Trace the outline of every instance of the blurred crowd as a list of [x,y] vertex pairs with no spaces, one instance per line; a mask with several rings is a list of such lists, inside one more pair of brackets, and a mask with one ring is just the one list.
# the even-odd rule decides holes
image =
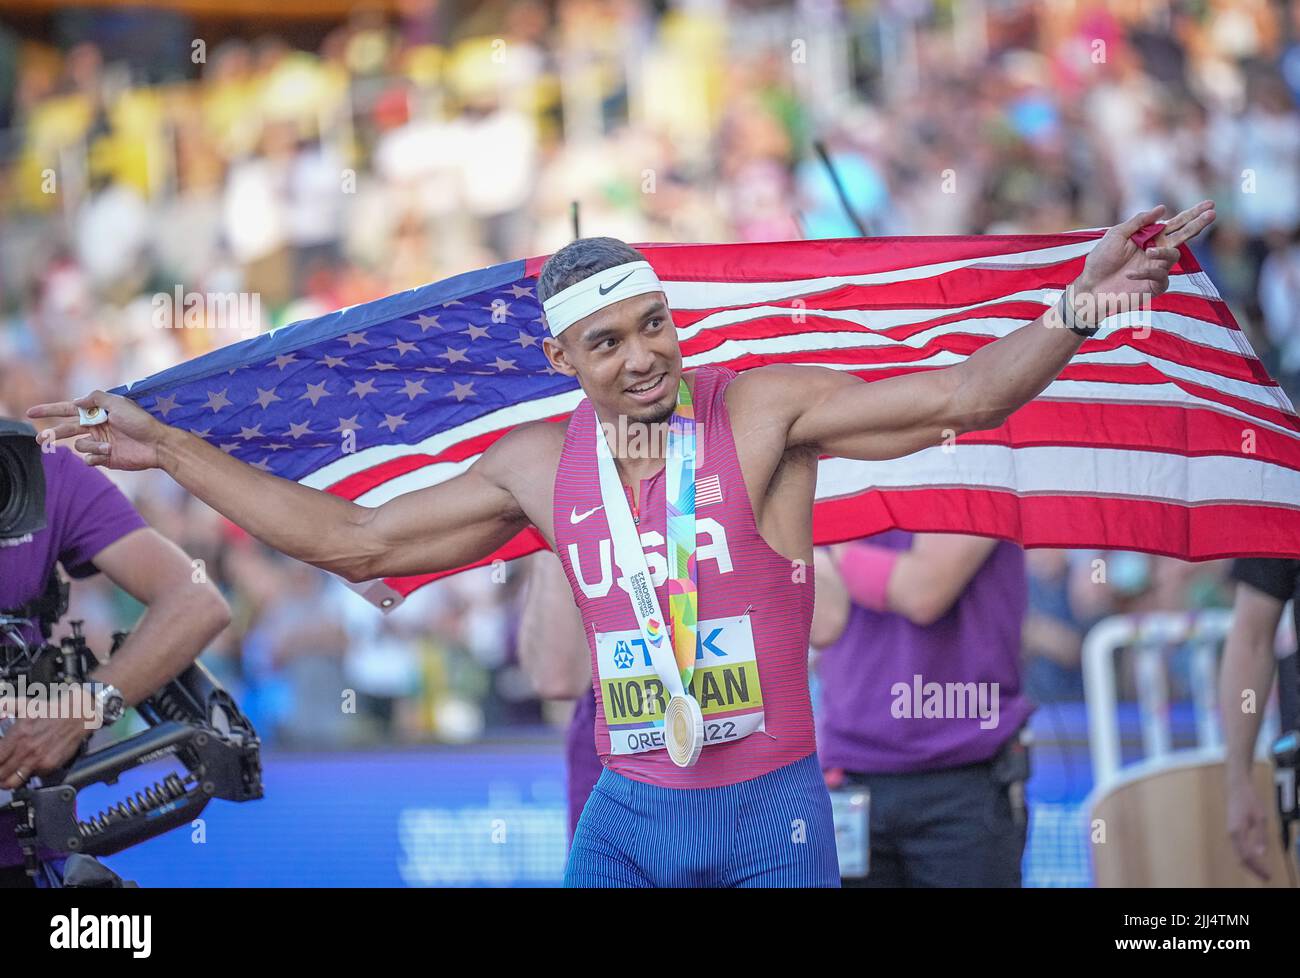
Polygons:
[[[0,21],[0,388],[11,408],[125,383],[256,332],[511,258],[549,253],[573,237],[572,201],[578,201],[581,234],[610,234],[631,242],[768,240],[876,235],[1046,232],[1108,225],[1158,201],[1175,211],[1212,196],[1220,219],[1197,253],[1273,374],[1296,396],[1300,363],[1300,6],[1250,0],[1044,2],[503,0],[475,4],[404,0],[323,25],[268,19],[263,34],[206,36],[204,22],[161,11],[53,13],[40,38]],[[296,746],[475,738],[487,730],[537,720],[542,711],[512,653],[521,575],[475,571],[429,587],[385,617],[337,581],[271,553],[154,473],[119,478],[148,519],[195,557],[229,596],[237,620],[204,659],[236,692],[271,741]],[[1223,606],[1231,600],[1222,562],[1195,564],[1137,554],[1108,554],[1100,581],[1092,552],[1029,551],[1031,614],[1024,633],[1029,690],[1040,699],[1078,699],[1080,643],[1089,625],[1114,612]],[[153,295],[184,291],[258,293],[260,320],[239,329],[155,329]],[[94,646],[135,613],[122,594],[88,581],[74,588],[73,616],[87,619]],[[813,144],[823,145],[858,221],[849,218]],[[355,724],[338,707],[339,688],[356,691]]]

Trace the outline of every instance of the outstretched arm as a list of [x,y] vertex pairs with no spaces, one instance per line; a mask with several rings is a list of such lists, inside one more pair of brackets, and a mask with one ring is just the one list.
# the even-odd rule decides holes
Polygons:
[[[441,571],[487,556],[527,525],[527,519],[505,484],[515,456],[529,436],[525,425],[496,441],[468,470],[441,484],[402,495],[378,507],[367,507],[260,470],[229,455],[191,433],[163,424],[130,400],[98,391],[77,401],[37,405],[26,412],[29,418],[56,419],[55,427],[41,433],[42,440],[82,435],[73,447],[86,454],[89,464],[128,470],[160,468],[198,498],[276,550],[356,582],[382,577]],[[108,423],[87,429],[77,422],[77,407],[100,406],[108,411]]]
[[[754,396],[786,431],[786,447],[810,446],[827,455],[869,460],[902,457],[967,431],[998,427],[1014,411],[1035,397],[1058,376],[1084,339],[1064,326],[1055,307],[1031,323],[983,347],[958,365],[866,383],[852,374],[821,367],[773,365],[746,372],[736,379],[754,387]],[[1199,234],[1215,217],[1212,201],[1206,201],[1173,217],[1144,251],[1133,244],[1130,236],[1161,217],[1163,206],[1138,214],[1109,230],[1088,256],[1081,277],[1072,285],[1077,319],[1085,326],[1094,325],[1099,311],[1122,312],[1136,307],[1147,296],[1161,295],[1168,287],[1168,271],[1178,259],[1178,246]]]

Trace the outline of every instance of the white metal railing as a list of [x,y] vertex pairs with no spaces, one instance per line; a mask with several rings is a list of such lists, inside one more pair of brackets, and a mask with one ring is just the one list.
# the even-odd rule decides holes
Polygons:
[[[1082,661],[1094,790],[1098,794],[1119,777],[1121,766],[1120,728],[1117,707],[1116,652],[1132,648],[1135,658],[1135,676],[1143,753],[1147,759],[1165,758],[1173,751],[1169,714],[1168,652],[1190,645],[1190,687],[1198,749],[1203,751],[1221,748],[1223,741],[1218,706],[1218,658],[1232,622],[1232,612],[1224,608],[1179,612],[1158,612],[1112,616],[1096,624],[1084,639]],[[1275,734],[1276,710],[1269,710],[1259,743],[1269,743]],[[1288,626],[1278,632],[1279,649],[1292,640]]]

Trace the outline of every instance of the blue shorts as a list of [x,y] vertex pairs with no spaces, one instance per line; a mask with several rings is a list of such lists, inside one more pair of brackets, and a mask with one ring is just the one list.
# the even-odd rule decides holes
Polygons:
[[830,799],[815,752],[800,760],[741,783],[713,788],[668,788],[635,781],[605,768],[601,774],[578,821],[566,869],[565,887],[839,887],[840,880]]

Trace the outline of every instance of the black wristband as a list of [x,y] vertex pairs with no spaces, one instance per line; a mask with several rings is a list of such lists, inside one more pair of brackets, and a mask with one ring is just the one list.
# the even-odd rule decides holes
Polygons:
[[1063,293],[1059,306],[1059,314],[1066,327],[1076,334],[1085,338],[1091,337],[1099,331],[1099,323],[1089,327],[1079,325],[1073,303],[1074,292],[1072,283]]

